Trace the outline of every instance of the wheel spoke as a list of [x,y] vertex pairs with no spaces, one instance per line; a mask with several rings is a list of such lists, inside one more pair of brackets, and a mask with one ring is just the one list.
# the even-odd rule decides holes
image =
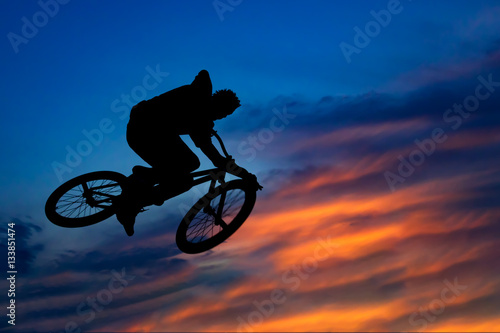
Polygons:
[[226,229],[230,224],[234,218],[241,209],[245,199],[245,192],[239,189],[234,190],[224,191],[219,195],[219,199],[213,198],[211,202],[213,204],[199,210],[197,215],[192,220],[186,231],[186,237],[187,241],[194,244],[198,244],[208,240]]
[[246,220],[254,207],[256,197],[256,193],[246,187],[243,181],[239,180],[236,180],[227,182],[227,186],[220,186],[214,191],[208,193],[195,204],[192,207],[184,217],[177,231],[176,238],[176,242],[180,250],[186,253],[191,254],[201,253],[209,250],[226,241]]
[[193,229],[189,235],[195,234],[194,238],[198,236],[202,228],[202,227],[206,222],[210,216],[208,214],[204,214],[206,215],[203,215],[203,222],[199,223],[200,222],[196,223],[192,226],[194,230]]
[[[111,207],[112,205],[111,199],[121,194],[121,189],[120,185],[117,181],[109,179],[93,179],[81,183],[70,189],[65,193],[61,197],[58,201],[55,208],[57,214],[63,217],[70,218],[81,218],[91,216]],[[93,202],[91,207],[87,202],[85,195],[90,193],[92,194]],[[94,190],[99,189],[99,191]]]
[[195,237],[193,239],[193,240],[197,238],[196,237],[200,237],[200,241],[203,240],[203,237],[205,234],[206,229],[211,225],[213,224],[211,223],[213,222],[209,221],[211,216],[207,215],[204,222],[201,226]]
[[213,226],[213,223],[205,223],[203,229],[203,230],[200,237],[200,242],[204,240],[203,238],[207,235],[206,234],[205,232],[208,228]]
[[106,184],[103,182],[102,184],[98,186],[92,186],[93,190],[109,189],[109,188],[113,189],[115,186],[119,186],[118,185],[116,182],[108,184]]

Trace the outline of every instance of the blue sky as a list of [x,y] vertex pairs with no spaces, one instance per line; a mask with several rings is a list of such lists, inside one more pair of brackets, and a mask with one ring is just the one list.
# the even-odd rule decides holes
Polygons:
[[[412,258],[397,283],[418,285],[420,289],[405,290],[394,287],[395,298],[407,303],[400,308],[410,312],[417,303],[419,290],[430,291],[433,281],[475,268],[484,271],[486,289],[476,289],[465,299],[435,328],[454,330],[462,317],[460,306],[469,310],[476,304],[499,304],[499,286],[495,271],[459,246],[453,254],[464,260],[453,263],[429,259],[440,241],[454,249],[453,238],[470,240],[478,251],[498,241],[498,203],[490,199],[498,194],[498,97],[494,94],[448,143],[392,195],[382,174],[397,167],[397,156],[410,154],[416,138],[424,138],[441,123],[444,111],[474,91],[480,75],[499,81],[499,7],[496,1],[266,1],[221,1],[232,9],[219,14],[212,1],[70,1],[59,8],[28,42],[13,46],[8,33],[23,35],[24,16],[29,22],[43,9],[37,1],[7,2],[2,5],[0,56],[2,71],[0,98],[4,103],[1,116],[0,222],[18,221],[26,253],[26,280],[21,280],[29,291],[21,300],[33,299],[26,317],[46,295],[35,290],[60,284],[71,302],[55,299],[53,306],[37,316],[41,330],[58,330],[83,296],[97,292],[90,279],[107,280],[109,271],[126,266],[142,283],[151,282],[143,294],[135,288],[108,311],[109,321],[102,317],[82,328],[86,330],[164,329],[199,330],[204,327],[182,311],[190,307],[173,296],[160,304],[148,293],[170,289],[205,304],[215,291],[224,296],[210,317],[209,329],[232,330],[238,314],[249,312],[258,293],[234,298],[236,292],[256,283],[270,285],[284,262],[300,253],[295,244],[287,243],[286,207],[298,207],[297,216],[309,216],[317,234],[295,229],[296,236],[303,244],[328,230],[351,236],[354,244],[344,254],[326,263],[313,282],[323,286],[337,268],[380,282],[381,288],[393,282],[370,264],[365,271],[356,266],[364,260],[404,261],[405,255]],[[192,81],[201,68],[209,70],[214,89],[233,88],[243,104],[232,116],[215,124],[237,162],[259,176],[268,192],[263,192],[255,222],[272,221],[285,228],[274,236],[259,234],[257,227],[243,229],[238,239],[242,247],[227,247],[203,257],[185,257],[176,250],[173,237],[179,213],[176,205],[190,199],[189,193],[143,214],[135,238],[128,239],[114,218],[109,222],[76,231],[53,226],[42,212],[47,196],[65,180],[93,170],[114,170],[128,175],[135,164],[144,164],[125,143],[126,118],[115,107],[123,107],[122,96],[145,91],[145,100]],[[304,308],[322,318],[341,316],[321,296],[310,290],[297,294],[298,306],[290,305],[259,328],[271,331],[287,320],[307,330],[299,314]],[[239,148],[242,142],[268,126],[274,110],[286,109],[297,117],[251,160]],[[373,19],[371,12],[385,11],[392,2],[400,10],[348,63],[339,45],[344,42],[355,46],[355,26],[363,29]],[[379,329],[407,330],[407,313],[385,315],[366,311],[367,327],[348,311],[343,316],[352,320],[312,328],[318,330],[367,328],[375,321]],[[53,163],[66,163],[67,147],[74,149],[104,120],[112,127],[82,160],[58,178]],[[127,306],[140,306],[142,302],[180,314],[177,322],[158,309],[156,324],[139,326],[153,321],[147,312],[131,316]],[[323,226],[326,218],[356,226],[370,220],[365,229],[352,231]],[[202,293],[198,300],[181,286],[164,278],[167,274],[180,275],[192,289]],[[457,213],[451,207],[470,217],[455,229],[443,218]],[[388,248],[376,243],[381,253],[365,251],[362,239],[382,240]],[[399,231],[408,246],[389,237],[397,230],[389,221],[397,221],[406,228]],[[59,274],[67,274],[74,283],[83,279],[81,292],[64,283]],[[157,80],[147,80],[156,87],[144,90],[144,80],[153,70],[162,73]],[[394,304],[383,303],[385,294],[374,294],[374,301],[389,313]],[[361,302],[355,294],[356,286],[348,286],[352,293],[341,296],[348,304]],[[240,263],[259,259],[254,250],[270,265],[254,267]],[[427,233],[426,221],[435,221],[437,239]],[[319,217],[310,209],[321,203],[328,214]],[[386,202],[400,203],[384,212],[375,207]],[[350,198],[366,198],[366,211],[360,211],[361,203],[352,203]],[[172,264],[156,270],[146,267],[165,262]],[[458,192],[435,193],[436,189],[453,188]],[[377,225],[388,238],[384,240],[372,227]],[[498,252],[491,250],[489,260],[499,261]],[[421,264],[425,261],[437,271],[427,272]],[[131,320],[120,324],[118,317],[130,314]],[[471,314],[469,324],[478,322],[480,315]],[[146,263],[140,263],[142,254],[150,256]],[[201,157],[203,167],[210,166],[208,159]],[[164,238],[156,238],[159,230],[165,230]],[[244,235],[262,240],[251,243]],[[216,270],[206,268],[207,263],[215,263]],[[413,257],[422,252],[427,259]],[[471,286],[478,281],[468,276]],[[424,223],[415,216],[426,216]],[[26,321],[26,330],[34,323]]]
[[[371,20],[370,10],[379,11],[387,7],[388,2],[382,1],[349,5],[326,1],[300,2],[242,2],[231,11],[224,12],[222,22],[210,0],[185,3],[170,1],[153,1],[140,5],[133,1],[92,4],[73,1],[59,7],[59,12],[26,44],[19,44],[17,54],[7,38],[1,47],[4,78],[1,91],[7,107],[2,114],[3,125],[2,138],[4,142],[17,142],[1,148],[3,155],[11,156],[15,163],[2,166],[11,172],[33,174],[47,169],[49,162],[65,158],[65,144],[74,145],[81,140],[81,130],[94,128],[104,116],[114,119],[110,107],[113,100],[142,82],[146,66],[160,66],[161,70],[170,73],[169,77],[153,91],[148,91],[149,98],[180,85],[189,83],[200,69],[205,68],[210,71],[215,89],[230,87],[237,92],[244,104],[266,104],[275,97],[297,95],[312,101],[328,95],[358,94],[392,85],[401,74],[423,66],[441,66],[451,57],[471,56],[470,44],[485,48],[477,37],[492,37],[492,28],[470,31],[475,15],[487,12],[489,2],[479,1],[471,5],[463,2],[455,3],[450,11],[448,3],[438,4],[426,1],[400,3],[402,11],[392,17],[390,25],[382,30],[362,52],[352,56],[352,63],[347,64],[338,45],[342,42],[353,43],[355,25],[362,27]],[[4,32],[21,33],[22,17],[30,18],[41,9],[35,1],[21,4],[7,3],[1,26]],[[123,121],[114,133],[109,134],[109,140],[116,140],[123,135],[125,125]],[[36,160],[24,151],[36,151]],[[1,172],[6,177],[13,179],[8,172]],[[29,132],[31,140],[22,139]]]

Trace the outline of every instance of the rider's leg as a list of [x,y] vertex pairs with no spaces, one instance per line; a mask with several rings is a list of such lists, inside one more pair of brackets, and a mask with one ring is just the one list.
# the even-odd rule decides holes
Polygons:
[[166,151],[162,156],[157,158],[154,162],[153,168],[159,171],[159,185],[156,190],[160,197],[165,200],[183,193],[189,190],[192,186],[193,179],[191,172],[199,168],[200,162],[198,158],[183,141],[180,137],[176,135],[168,138],[168,142],[163,147],[167,147]]
[[158,183],[159,179],[158,177],[160,170],[155,169],[155,165],[161,165],[162,160],[159,154],[164,135],[161,131],[138,124],[129,122],[127,129],[127,141],[132,150],[146,162],[151,165],[153,169],[137,167],[133,167],[133,174],[128,177],[131,191],[136,192],[138,197],[142,198],[143,204],[146,205],[151,205],[148,201],[152,201],[148,197],[154,185]]
[[[151,128],[147,130],[141,127],[129,124],[127,128],[127,140],[131,148],[146,162],[153,167],[156,172],[160,186],[156,186],[154,197],[165,199],[178,195],[190,189],[192,180],[191,172],[199,168],[200,162],[198,158],[183,141],[179,135],[173,134],[167,131]],[[161,205],[161,201],[155,203]]]
[[[128,177],[128,181],[122,186],[122,192],[117,201],[117,210],[116,215],[118,220],[124,227],[127,235],[132,236],[134,233],[135,218],[144,206],[151,204],[149,198],[153,185],[150,179],[144,175],[140,175],[135,169],[133,174]],[[151,147],[149,142],[154,141],[154,136],[159,134],[153,131],[149,131],[145,128],[129,122],[127,129],[127,140],[130,146],[139,156],[147,158],[151,153]]]

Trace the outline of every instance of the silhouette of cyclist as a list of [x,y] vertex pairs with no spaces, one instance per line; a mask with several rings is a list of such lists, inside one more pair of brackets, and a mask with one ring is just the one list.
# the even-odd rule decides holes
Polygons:
[[[126,134],[128,144],[151,168],[136,166],[123,189],[117,214],[117,218],[129,236],[133,235],[136,216],[146,204],[162,205],[163,201],[189,190],[192,186],[193,179],[190,173],[201,166],[198,158],[181,139],[180,135],[188,134],[194,143],[212,162],[215,166],[226,170],[230,173],[258,184],[255,175],[236,165],[233,159],[223,157],[213,145],[211,140],[215,120],[221,119],[231,114],[241,105],[235,93],[227,89],[219,90],[212,94],[212,84],[208,71],[202,69],[191,84],[182,86],[145,101],[140,102],[132,108]],[[158,182],[159,186],[152,187]]]

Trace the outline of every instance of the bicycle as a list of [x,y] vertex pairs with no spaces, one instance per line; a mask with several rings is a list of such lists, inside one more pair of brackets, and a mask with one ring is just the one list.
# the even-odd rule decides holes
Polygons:
[[[220,167],[191,173],[193,180],[192,186],[188,189],[203,183],[210,182],[209,191],[194,204],[181,221],[176,233],[176,244],[181,251],[190,254],[200,253],[211,249],[225,241],[243,224],[253,210],[256,200],[256,192],[263,187],[241,179],[225,181],[226,171]],[[117,203],[123,187],[127,180],[126,176],[120,173],[112,171],[96,171],[76,177],[59,186],[48,198],[45,207],[46,216],[54,224],[62,227],[71,228],[84,227],[98,223],[114,215],[118,208]],[[214,134],[219,142],[223,152],[227,159],[231,159],[225,148],[221,139],[214,130]],[[146,167],[135,166],[141,169]]]

